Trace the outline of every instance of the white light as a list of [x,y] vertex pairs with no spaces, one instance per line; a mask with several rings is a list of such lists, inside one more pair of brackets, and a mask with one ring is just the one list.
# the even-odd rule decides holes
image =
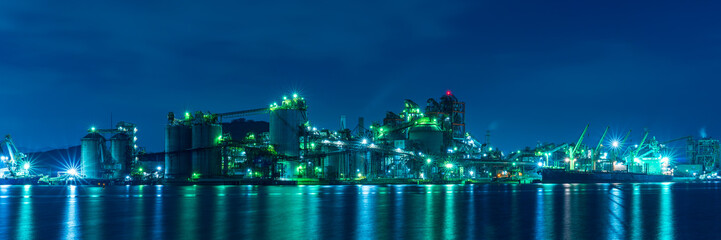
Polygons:
[[159,165],[156,169],[159,171],[162,169]]
[[472,171],[469,172],[471,176],[472,175],[475,173]]
[[30,164],[29,163],[25,163],[23,167],[26,171],[27,170],[30,168]]
[[540,167],[544,166],[543,165],[543,163],[542,162],[538,162],[537,166],[538,165]]
[[453,168],[454,165],[450,163],[449,163],[444,166],[447,168]]
[[612,143],[612,147],[617,148],[619,146],[619,142],[614,140]]
[[368,142],[368,140],[366,139],[362,139],[361,143],[363,144],[367,144]]
[[431,161],[431,158],[429,158],[425,161],[427,161],[427,163],[431,163],[432,159]]
[[72,168],[66,171],[67,173],[68,174],[74,176],[76,176],[78,173],[76,169],[74,168]]

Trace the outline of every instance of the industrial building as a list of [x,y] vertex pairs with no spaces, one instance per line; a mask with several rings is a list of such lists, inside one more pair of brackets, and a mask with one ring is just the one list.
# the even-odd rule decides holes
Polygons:
[[719,169],[719,159],[721,159],[721,151],[720,147],[719,140],[714,139],[706,137],[696,140],[691,139],[693,138],[688,138],[687,145],[687,156],[691,164],[698,165],[706,172],[711,172]]
[[81,139],[81,166],[79,170],[72,169],[73,172],[77,171],[80,176],[87,179],[122,179],[130,175],[135,166],[138,156],[143,150],[137,146],[137,128],[135,124],[126,122],[118,122],[116,128],[108,129],[97,129],[94,127],[88,130],[88,134]]
[[[382,123],[374,123],[366,127],[363,118],[359,118],[359,124],[352,129],[345,127],[345,116],[341,117],[341,129],[332,130],[313,127],[307,116],[307,105],[304,98],[294,94],[264,108],[217,114],[197,112],[176,120],[175,113],[169,113],[166,129],[166,149],[165,177],[173,181],[200,181],[212,179],[240,178],[245,179],[318,180],[414,179],[435,179],[440,180],[472,176],[475,168],[481,166],[484,160],[496,162],[487,165],[499,165],[500,151],[495,150],[488,144],[479,143],[465,130],[465,103],[461,102],[449,91],[438,99],[428,99],[425,109],[411,100],[406,100],[399,114],[388,112]],[[221,121],[239,117],[266,113],[270,121],[269,133],[252,133],[242,139],[234,139],[222,129]],[[475,161],[474,167],[464,168],[462,164]],[[487,174],[493,176],[495,172]]]
[[[225,113],[185,112],[180,118],[171,111],[167,116],[165,132],[164,170],[159,166],[153,176],[143,170],[137,159],[144,152],[137,145],[137,127],[133,124],[120,121],[114,129],[91,129],[81,141],[82,166],[80,175],[89,179],[101,179],[164,178],[167,182],[186,183],[201,182],[232,183],[247,182],[348,183],[352,182],[371,183],[412,181],[416,182],[477,181],[526,181],[539,180],[543,169],[550,169],[589,173],[626,173],[656,175],[674,175],[674,150],[668,144],[688,138],[687,152],[692,164],[702,165],[705,173],[718,170],[719,141],[707,137],[694,142],[689,136],[660,143],[645,130],[641,142],[633,145],[629,139],[631,130],[621,139],[606,139],[608,126],[598,140],[588,145],[584,143],[589,126],[585,127],[576,143],[542,144],[511,152],[504,152],[491,144],[491,133],[487,130],[483,143],[466,131],[466,105],[449,91],[437,99],[429,98],[424,107],[409,99],[404,100],[399,112],[387,112],[383,120],[366,126],[364,118],[359,118],[356,126],[348,127],[346,116],[341,116],[339,129],[320,129],[312,124],[307,114],[308,106],[304,97],[294,94],[266,107]],[[249,132],[244,136],[232,136],[223,126],[223,122],[251,115],[265,115],[269,118],[268,132]],[[693,165],[682,169],[697,171]]]

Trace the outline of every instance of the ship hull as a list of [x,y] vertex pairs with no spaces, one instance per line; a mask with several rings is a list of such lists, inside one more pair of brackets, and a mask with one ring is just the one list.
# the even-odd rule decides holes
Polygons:
[[619,172],[575,172],[556,169],[544,169],[542,172],[542,182],[545,183],[617,183],[640,182],[669,182],[673,180],[673,177],[668,175],[656,175],[639,173]]
[[0,185],[37,185],[40,178],[41,177],[18,177],[14,178],[0,178]]

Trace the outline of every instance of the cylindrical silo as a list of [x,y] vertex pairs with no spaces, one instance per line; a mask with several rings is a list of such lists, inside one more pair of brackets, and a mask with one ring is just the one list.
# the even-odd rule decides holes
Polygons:
[[426,153],[434,154],[441,153],[443,149],[443,133],[437,125],[433,124],[421,124],[413,127],[408,130],[408,140],[419,145],[420,150]]
[[219,142],[222,137],[222,130],[221,125],[210,123],[201,123],[192,126],[192,147],[193,151],[192,160],[193,172],[200,174],[200,176],[205,178],[219,176],[221,175],[221,158],[220,149],[218,148]]
[[299,156],[300,150],[300,144],[299,140],[301,127],[306,121],[304,111],[295,109],[275,109],[270,112],[270,144],[274,146],[277,153],[283,155],[293,157]]
[[103,172],[103,159],[104,149],[105,140],[103,136],[98,133],[93,132],[87,135],[81,139],[81,164],[82,168],[80,172],[85,178],[98,179],[102,178]]
[[132,155],[131,140],[130,136],[126,133],[118,133],[111,137],[110,142],[110,149],[111,157],[112,161],[107,164],[106,163],[106,167],[114,171],[113,178],[121,178],[130,173],[130,169],[132,161]]
[[166,178],[177,179],[186,179],[191,176],[192,168],[192,161],[190,149],[192,148],[192,130],[190,126],[186,125],[166,125],[165,158],[165,174]]

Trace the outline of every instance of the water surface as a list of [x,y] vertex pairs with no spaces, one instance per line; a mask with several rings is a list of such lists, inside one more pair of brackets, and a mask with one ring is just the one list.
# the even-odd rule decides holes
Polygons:
[[721,185],[713,183],[676,183],[650,184],[539,184],[517,185],[449,185],[331,186],[116,186],[104,188],[83,186],[0,186],[0,239],[300,239],[690,239],[717,239],[721,234],[717,231],[721,216]]

